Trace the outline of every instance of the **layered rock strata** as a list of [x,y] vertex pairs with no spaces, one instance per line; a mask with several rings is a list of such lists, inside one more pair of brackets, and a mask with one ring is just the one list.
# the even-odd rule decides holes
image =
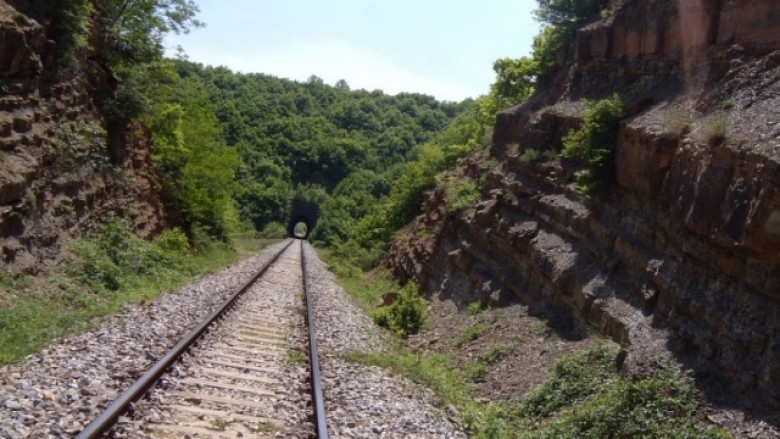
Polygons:
[[163,215],[157,181],[150,173],[150,135],[140,126],[113,127],[110,133],[106,131],[104,121],[95,103],[99,94],[112,90],[111,77],[100,63],[101,56],[97,48],[77,62],[80,68],[65,65],[57,56],[56,43],[47,36],[47,27],[20,3],[19,9],[4,1],[0,1],[0,262],[10,271],[34,271],[43,263],[59,261],[63,242],[113,212],[133,217],[136,230],[141,236],[151,236],[161,229]]
[[[419,281],[427,291],[450,296],[463,304],[481,297],[494,301],[520,300],[541,313],[566,313],[584,329],[592,325],[629,348],[629,364],[637,370],[655,354],[669,350],[684,360],[726,375],[743,390],[755,391],[773,404],[780,401],[780,109],[780,4],[745,0],[700,2],[644,1],[628,1],[614,15],[580,30],[568,58],[540,82],[544,87],[526,103],[498,114],[492,154],[501,163],[487,173],[481,199],[470,213],[448,213],[444,191],[434,191],[425,202],[423,217],[411,225],[391,249],[390,263],[399,275]],[[609,97],[617,92],[628,100],[628,114],[617,135],[616,182],[605,196],[579,195],[572,178],[582,165],[559,157],[562,136],[581,123],[583,100]],[[476,177],[478,164],[472,159],[459,172],[466,177]],[[529,148],[547,152],[536,162],[521,154]]]

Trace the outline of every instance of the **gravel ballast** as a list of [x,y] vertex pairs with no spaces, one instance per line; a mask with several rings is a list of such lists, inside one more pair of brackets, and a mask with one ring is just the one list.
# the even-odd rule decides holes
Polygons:
[[467,438],[461,427],[443,411],[434,406],[435,396],[430,390],[405,379],[393,376],[387,371],[381,368],[346,362],[342,359],[344,354],[355,351],[368,352],[384,350],[388,341],[383,333],[354,303],[337,283],[333,274],[329,272],[310,246],[305,246],[308,269],[310,294],[314,297],[314,314],[321,365],[324,397],[330,438]]
[[[0,367],[0,439],[67,437],[76,434],[182,336],[252,275],[254,271],[281,248],[281,242],[218,273],[207,276],[175,292],[161,296],[149,304],[130,306],[119,314],[105,319],[95,330],[62,340],[17,364]],[[339,286],[309,245],[305,243],[310,291],[313,301],[326,414],[331,438],[465,438],[466,434],[456,420],[433,404],[437,399],[431,391],[406,379],[395,377],[384,369],[344,361],[344,355],[353,351],[372,352],[385,350],[390,340],[353,302]],[[119,423],[134,424],[134,420],[124,419]]]
[[280,243],[272,246],[217,273],[206,276],[172,293],[163,295],[146,305],[133,305],[118,314],[103,320],[95,330],[62,340],[14,365],[0,367],[0,435],[3,439],[69,437],[77,433],[185,334],[248,279],[261,265],[272,257],[284,244]]

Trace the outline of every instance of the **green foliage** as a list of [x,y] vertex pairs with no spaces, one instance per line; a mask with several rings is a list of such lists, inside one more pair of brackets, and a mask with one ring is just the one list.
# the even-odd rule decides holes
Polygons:
[[167,230],[160,235],[156,244],[151,246],[137,237],[131,232],[127,223],[119,220],[112,220],[102,225],[89,239],[78,242],[76,246],[76,252],[82,261],[74,269],[75,277],[101,291],[114,291],[133,285],[139,277],[170,278],[180,275],[174,267],[180,267],[183,259],[189,251],[189,247],[186,236],[178,229]]
[[573,40],[577,30],[589,20],[599,16],[600,12],[607,6],[607,0],[537,0],[539,8],[535,11],[537,20],[543,23],[540,33],[534,38],[532,59],[535,63],[538,72],[542,72],[554,66],[559,52],[564,48],[566,44]]
[[552,438],[563,437],[607,438],[627,437],[644,438],[668,437],[715,438],[730,437],[719,429],[702,427],[698,421],[698,395],[690,375],[679,372],[666,362],[659,363],[656,373],[648,378],[637,380],[622,377],[615,369],[614,358],[617,350],[600,345],[558,362],[551,377],[526,396],[517,413],[543,426],[526,437]]
[[277,222],[271,222],[266,225],[262,230],[257,233],[257,237],[268,239],[280,239],[284,237],[287,232],[286,227],[284,224]]
[[165,35],[170,32],[179,33],[188,32],[189,28],[201,26],[194,16],[200,11],[193,0],[105,0],[95,4],[102,25],[108,31],[112,61],[115,68],[120,68],[127,64],[140,63],[148,63],[159,59],[163,51],[162,43]]
[[397,300],[392,305],[378,309],[372,313],[373,319],[377,325],[390,329],[402,335],[415,334],[423,327],[427,318],[427,312],[425,303],[419,296],[416,285],[412,281],[401,290]]
[[481,360],[488,364],[493,364],[499,361],[505,357],[509,349],[505,344],[501,343],[497,343],[485,354],[480,357]]
[[587,108],[584,113],[582,126],[578,129],[570,131],[563,139],[563,157],[580,159],[585,162],[586,170],[578,174],[577,181],[580,191],[586,194],[601,193],[607,190],[614,181],[615,177],[615,152],[619,127],[625,112],[624,105],[621,97],[616,94],[612,98],[586,103]]
[[466,314],[471,315],[476,315],[481,313],[489,309],[488,301],[483,300],[479,300],[469,303],[466,309]]
[[527,416],[538,418],[547,417],[558,411],[563,407],[586,398],[609,384],[618,377],[614,361],[617,350],[609,345],[600,345],[577,355],[560,360],[556,365],[550,378],[527,394],[521,407],[521,411]]
[[59,123],[53,136],[48,139],[52,148],[56,150],[58,159],[52,166],[60,174],[81,172],[86,166],[97,172],[115,170],[109,165],[106,147],[107,131],[96,122],[87,122],[83,120],[65,121]]
[[329,270],[336,274],[339,283],[361,309],[368,314],[376,310],[376,305],[384,294],[388,292],[402,290],[400,285],[386,268],[376,268],[368,274],[363,272],[360,268],[343,258],[341,253],[332,247],[326,250],[320,249],[318,253],[327,264]]
[[538,20],[542,22],[555,26],[577,29],[590,19],[598,17],[600,13],[607,6],[608,0],[537,0],[539,6],[535,13]]
[[483,333],[485,329],[481,323],[475,323],[465,328],[459,335],[456,339],[455,344],[458,348],[462,347],[466,344],[470,342],[478,339]]
[[520,156],[519,159],[522,163],[529,163],[536,162],[542,159],[543,157],[542,153],[536,149],[530,148],[526,148]]
[[429,96],[405,93],[389,96],[377,91],[351,90],[343,82],[332,88],[315,76],[304,84],[260,74],[238,74],[224,68],[207,67],[183,61],[175,61],[176,72],[185,80],[202,85],[216,113],[221,137],[228,146],[235,147],[242,160],[236,174],[239,185],[235,197],[238,202],[240,218],[261,229],[270,222],[286,222],[292,200],[314,197],[322,210],[321,220],[312,232],[312,239],[332,245],[350,240],[355,224],[385,200],[405,164],[419,156],[422,145],[433,140],[454,119],[469,109],[471,102],[441,103]]
[[477,181],[456,175],[450,175],[442,180],[439,186],[443,187],[446,203],[446,208],[447,212],[452,213],[460,212],[473,207],[473,206],[480,197],[480,186]]
[[[523,101],[529,97],[532,93],[534,88],[535,79],[538,72],[538,66],[536,60],[526,57],[522,57],[517,59],[502,58],[494,62],[493,68],[496,74],[496,80],[491,86],[491,91],[490,96],[494,96],[496,108],[497,107],[507,107]],[[496,111],[503,109],[504,108],[497,108]]]
[[[19,296],[8,306],[0,307],[0,364],[15,362],[39,350],[57,338],[88,328],[100,317],[117,312],[128,304],[152,299],[162,292],[174,289],[189,282],[197,275],[212,272],[234,262],[248,252],[254,252],[266,246],[269,241],[260,241],[241,236],[232,237],[238,250],[222,245],[214,245],[206,252],[197,253],[190,251],[186,236],[177,229],[164,232],[152,243],[141,241],[129,231],[127,223],[114,219],[86,239],[77,241],[74,248],[81,260],[69,268],[70,276],[57,273],[39,275],[43,278],[34,283],[29,277],[10,278],[0,273],[0,291],[10,287]],[[46,290],[38,291],[37,285],[47,285]]]
[[420,150],[416,160],[408,163],[404,167],[399,178],[395,182],[388,198],[369,215],[362,218],[356,225],[351,239],[360,246],[366,248],[386,248],[394,232],[410,221],[419,213],[425,191],[435,188],[437,175],[465,154],[466,149],[459,146],[443,147],[433,144],[426,144]]
[[91,0],[74,0],[73,1],[65,2],[55,8],[52,19],[52,26],[51,33],[57,44],[57,54],[61,61],[66,65],[73,67],[77,64],[77,58],[80,52],[84,51],[89,46],[90,26],[90,16],[95,11]]
[[169,74],[166,83],[160,86],[147,119],[153,135],[153,158],[166,190],[164,199],[170,217],[191,232],[199,228],[209,236],[224,240],[231,231],[231,226],[237,223],[237,212],[234,206],[233,195],[235,191],[235,171],[239,164],[239,157],[235,149],[224,145],[220,140],[218,122],[206,93],[198,82],[179,78],[174,74]]
[[464,371],[465,376],[468,380],[477,382],[483,380],[487,373],[487,365],[484,361],[480,360],[475,360],[477,361],[472,361],[467,364]]

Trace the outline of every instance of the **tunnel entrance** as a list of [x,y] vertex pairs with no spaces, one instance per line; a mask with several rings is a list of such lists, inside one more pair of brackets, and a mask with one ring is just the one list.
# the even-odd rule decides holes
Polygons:
[[302,201],[294,201],[293,204],[289,222],[288,221],[287,232],[288,236],[300,239],[307,239],[315,226],[320,214],[319,206],[315,203]]

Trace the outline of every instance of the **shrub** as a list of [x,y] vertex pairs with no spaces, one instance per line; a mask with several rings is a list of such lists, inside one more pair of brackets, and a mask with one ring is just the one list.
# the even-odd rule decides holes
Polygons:
[[459,348],[469,342],[477,339],[481,336],[484,331],[484,327],[481,323],[476,323],[464,329],[461,333],[456,340],[456,346]]
[[402,335],[415,334],[423,327],[427,318],[427,311],[424,302],[419,296],[416,284],[410,282],[402,289],[397,300],[391,306],[378,309],[373,314],[374,321],[378,325],[397,332]]
[[526,148],[520,156],[519,159],[522,163],[527,163],[536,162],[542,159],[543,156],[541,152],[535,149],[531,148]]
[[466,314],[471,315],[476,315],[485,311],[489,308],[487,301],[483,300],[479,300],[469,303],[466,309]]
[[479,357],[481,360],[488,364],[493,364],[499,361],[505,357],[507,353],[508,349],[506,345],[502,343],[497,343],[485,354]]
[[75,249],[81,260],[73,269],[73,274],[80,280],[91,285],[99,290],[115,291],[131,285],[146,276],[159,279],[182,275],[182,258],[190,251],[186,236],[179,229],[167,230],[160,235],[154,244],[147,243],[133,234],[128,223],[124,220],[114,219],[102,225],[89,238],[77,242]]
[[444,190],[446,202],[446,209],[448,213],[457,213],[468,209],[472,207],[480,197],[480,190],[478,182],[464,177],[453,176],[449,176],[440,183]]
[[695,138],[699,141],[713,145],[721,144],[725,139],[729,130],[729,122],[727,117],[722,114],[717,114],[706,117],[700,121],[699,125],[694,134]]
[[570,131],[563,139],[563,148],[562,155],[566,158],[576,158],[585,162],[586,170],[582,171],[577,175],[576,179],[580,192],[585,194],[604,193],[615,180],[615,152],[619,127],[625,112],[623,100],[619,95],[615,94],[612,98],[593,102],[586,102],[587,109],[584,113],[582,125],[579,129]]
[[568,358],[562,359],[556,364],[551,377],[528,394],[523,402],[521,410],[526,416],[535,417],[546,417],[565,406],[586,398],[601,388],[607,382],[616,378],[616,369],[613,360],[617,352],[615,348],[605,345],[599,345],[598,347],[588,350]]
[[286,233],[286,227],[282,223],[278,222],[271,222],[265,226],[262,230],[257,233],[257,237],[267,239],[280,239],[284,237]]

